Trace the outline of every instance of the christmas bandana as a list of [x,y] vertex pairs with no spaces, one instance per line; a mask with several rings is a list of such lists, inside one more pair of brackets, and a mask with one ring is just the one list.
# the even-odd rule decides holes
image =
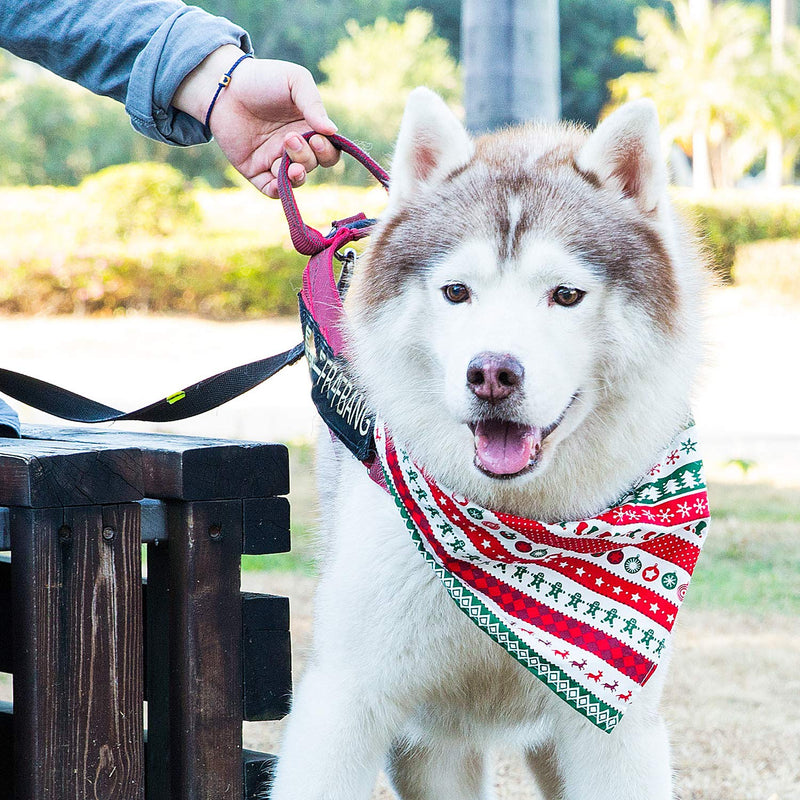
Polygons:
[[693,426],[678,435],[655,465],[616,505],[587,520],[548,524],[485,509],[435,484],[391,438],[380,420],[375,427],[376,447],[388,484],[417,545],[459,607],[479,627],[567,703],[604,731],[611,732],[666,653],[667,642],[708,529],[707,494]]

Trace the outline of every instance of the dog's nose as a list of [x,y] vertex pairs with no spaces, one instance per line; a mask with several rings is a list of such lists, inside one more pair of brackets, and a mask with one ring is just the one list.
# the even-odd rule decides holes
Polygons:
[[475,356],[468,365],[466,376],[469,388],[480,399],[496,403],[508,397],[518,389],[522,382],[524,375],[524,367],[513,355],[490,352],[484,352]]

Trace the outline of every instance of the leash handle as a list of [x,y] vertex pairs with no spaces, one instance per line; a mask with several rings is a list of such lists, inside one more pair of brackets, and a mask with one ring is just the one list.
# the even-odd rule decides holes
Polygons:
[[[288,175],[288,168],[291,162],[288,153],[284,152],[278,175],[278,193],[289,227],[292,243],[296,250],[303,255],[312,256],[320,252],[332,243],[335,233],[328,238],[316,229],[305,224],[300,213]],[[344,137],[334,134],[326,137],[341,151],[351,156],[362,165],[388,190],[389,182],[389,175],[380,165],[359,147]],[[310,131],[301,135],[307,142],[316,132]]]

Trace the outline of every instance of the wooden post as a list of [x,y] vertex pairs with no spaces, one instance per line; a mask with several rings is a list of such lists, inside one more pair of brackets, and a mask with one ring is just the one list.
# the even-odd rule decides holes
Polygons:
[[104,800],[141,800],[144,796],[143,766],[141,582],[138,504],[14,510],[11,517],[14,632],[14,667],[15,789],[17,797],[41,800],[82,800],[95,797]]
[[0,505],[9,507],[8,527],[11,549],[11,613],[13,647],[15,796],[21,800],[85,800],[142,800],[143,773],[141,580],[138,501],[142,496],[142,469],[139,451],[104,445],[79,445],[63,442],[4,440],[0,449]]
[[242,540],[242,518],[241,501],[215,501],[211,502],[170,502],[168,508],[170,564],[170,660],[172,681],[170,702],[171,728],[172,796],[184,800],[225,800],[242,798],[242,705],[240,564]]

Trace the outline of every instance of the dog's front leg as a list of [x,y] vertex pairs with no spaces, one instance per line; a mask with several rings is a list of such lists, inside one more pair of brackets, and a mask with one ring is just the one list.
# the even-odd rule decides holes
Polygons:
[[673,800],[669,742],[663,720],[655,713],[636,717],[632,715],[622,720],[617,728],[610,734],[599,731],[586,722],[568,726],[568,730],[561,730],[555,740],[554,758],[561,789],[551,796],[564,800]]
[[339,671],[319,664],[310,667],[296,691],[269,800],[366,800],[370,796],[379,771],[396,729],[390,704],[370,692],[369,688],[352,682]]

